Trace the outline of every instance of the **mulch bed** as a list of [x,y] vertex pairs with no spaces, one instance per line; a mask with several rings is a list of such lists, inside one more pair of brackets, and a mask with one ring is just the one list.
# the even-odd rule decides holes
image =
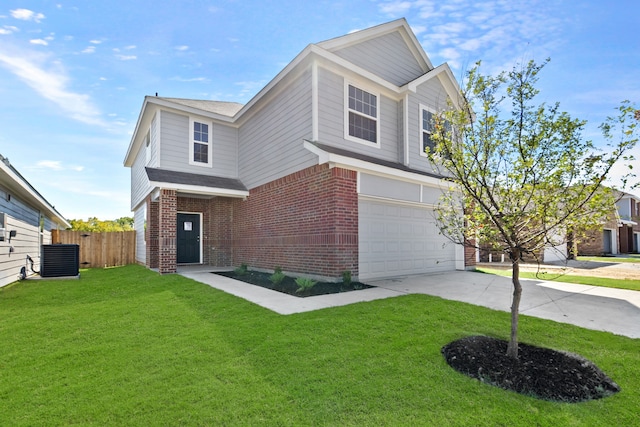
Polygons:
[[272,274],[253,271],[248,272],[240,275],[234,272],[221,272],[213,273],[238,280],[254,285],[284,293],[298,297],[305,297],[330,294],[346,292],[363,289],[372,288],[373,286],[358,282],[351,282],[348,286],[340,282],[318,282],[310,289],[304,292],[297,292],[299,287],[295,282],[295,278],[287,276],[279,285],[274,285],[269,279]]
[[452,342],[442,348],[442,354],[449,365],[460,372],[488,384],[545,400],[565,402],[578,402],[607,397],[620,391],[620,387],[591,362],[578,355],[519,343],[517,360],[506,355],[507,345],[506,341],[483,336],[471,336]]

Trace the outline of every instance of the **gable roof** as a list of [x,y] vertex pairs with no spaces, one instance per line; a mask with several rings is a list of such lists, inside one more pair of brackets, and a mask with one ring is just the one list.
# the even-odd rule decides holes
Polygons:
[[186,99],[180,98],[156,97],[157,99],[167,101],[180,105],[194,108],[211,113],[219,114],[223,116],[232,117],[236,115],[242,108],[243,104],[232,102],[205,100]]
[[9,190],[18,195],[20,199],[33,207],[42,211],[47,217],[52,219],[56,223],[70,229],[71,224],[22,176],[11,164],[8,159],[0,154],[0,183]]
[[[187,113],[204,115],[233,126],[239,126],[253,114],[257,105],[267,102],[270,94],[280,86],[287,78],[296,74],[294,71],[302,64],[307,64],[310,58],[318,58],[349,71],[356,73],[387,89],[389,94],[394,94],[399,99],[408,91],[415,91],[417,86],[425,81],[435,77],[441,81],[449,97],[455,101],[459,92],[460,88],[449,67],[446,63],[434,68],[431,62],[405,19],[401,18],[393,21],[318,43],[309,45],[301,52],[246,104],[230,103],[223,102],[146,96],[124,160],[124,166],[131,167],[135,158],[143,143],[143,135],[138,136],[139,129],[150,122],[150,118],[145,116],[148,107],[150,111],[162,106],[179,109]],[[413,80],[400,85],[389,81],[339,55],[339,51],[392,34],[399,34],[405,42],[406,47],[424,73]]]
[[318,43],[316,45],[330,52],[334,53],[338,51],[366,41],[396,32],[401,35],[416,60],[421,66],[425,73],[434,68],[430,60],[418,41],[405,18],[401,18],[387,23],[382,24],[362,30],[356,31],[349,34]]

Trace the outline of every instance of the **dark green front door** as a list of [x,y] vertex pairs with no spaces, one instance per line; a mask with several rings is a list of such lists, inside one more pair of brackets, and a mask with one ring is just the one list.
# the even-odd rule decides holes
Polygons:
[[200,248],[200,214],[177,213],[177,264],[194,263],[201,263]]

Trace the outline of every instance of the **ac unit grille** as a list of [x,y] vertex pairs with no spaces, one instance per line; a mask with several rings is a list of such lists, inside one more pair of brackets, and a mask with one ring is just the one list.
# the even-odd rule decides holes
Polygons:
[[42,245],[42,252],[40,272],[41,277],[54,277],[79,276],[79,245],[75,244],[56,244],[54,245]]

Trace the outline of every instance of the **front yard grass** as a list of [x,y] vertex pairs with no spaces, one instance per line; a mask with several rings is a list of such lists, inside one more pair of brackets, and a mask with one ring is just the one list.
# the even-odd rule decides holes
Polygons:
[[638,425],[637,398],[640,388],[640,341],[522,315],[519,334],[522,342],[574,352],[592,361],[620,385],[622,392],[608,398],[576,404],[542,401],[480,383],[454,371],[446,363],[439,350],[451,341],[470,335],[488,335],[506,340],[509,333],[509,314],[425,295],[411,295],[287,316],[278,315],[254,304],[177,275],[160,276],[136,265],[118,268],[83,270],[81,280],[28,281],[0,289],[0,424],[16,426],[63,425],[234,425],[303,426],[307,425],[490,426]]
[[[538,273],[532,272],[524,272],[520,271],[520,279],[534,279],[587,285],[598,286],[622,289],[640,291],[640,280],[624,279],[617,279],[597,277],[572,275],[568,274],[560,274],[552,272],[542,272]],[[511,269],[494,269],[479,267],[475,270],[484,273],[492,274],[511,277]]]
[[593,261],[597,262],[618,263],[640,263],[640,254],[626,254],[623,256],[617,256],[613,257],[613,256],[606,257],[586,256],[581,256],[577,257],[577,261]]

